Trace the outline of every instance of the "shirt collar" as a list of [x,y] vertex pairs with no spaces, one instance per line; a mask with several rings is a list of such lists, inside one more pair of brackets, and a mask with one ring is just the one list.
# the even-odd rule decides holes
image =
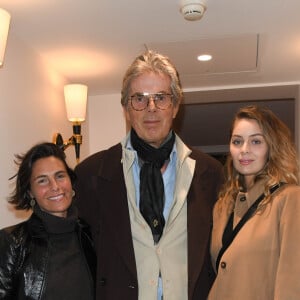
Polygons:
[[[132,151],[134,154],[134,160],[137,161],[138,161],[138,158],[137,153],[133,148],[131,142],[130,136],[130,132],[129,132],[126,137],[125,142],[124,140],[123,144],[126,150]],[[177,153],[176,143],[175,141],[172,150],[170,154],[170,163],[171,163],[176,159]]]

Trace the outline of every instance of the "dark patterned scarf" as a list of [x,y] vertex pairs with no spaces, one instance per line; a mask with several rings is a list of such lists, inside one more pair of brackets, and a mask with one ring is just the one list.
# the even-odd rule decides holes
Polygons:
[[173,131],[170,134],[169,138],[158,148],[154,148],[139,138],[134,129],[131,129],[131,143],[133,147],[137,152],[138,156],[143,162],[140,172],[140,209],[141,213],[151,229],[153,236],[154,242],[157,243],[161,237],[165,223],[163,212],[165,199],[164,198],[164,186],[161,171],[160,171],[166,160],[168,160],[175,141],[175,135]]

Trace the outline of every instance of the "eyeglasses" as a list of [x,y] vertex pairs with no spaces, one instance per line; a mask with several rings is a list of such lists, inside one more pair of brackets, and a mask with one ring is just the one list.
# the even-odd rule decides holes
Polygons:
[[171,104],[172,102],[173,95],[168,93],[156,93],[152,94],[148,93],[144,92],[146,93],[135,93],[134,95],[130,96],[131,104],[132,108],[137,111],[141,111],[146,109],[147,108],[149,104],[150,98],[152,99],[154,103],[156,108],[163,110],[167,109]]

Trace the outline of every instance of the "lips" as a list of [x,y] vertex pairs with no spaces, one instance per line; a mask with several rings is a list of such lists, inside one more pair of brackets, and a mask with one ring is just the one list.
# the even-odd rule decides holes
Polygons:
[[57,195],[49,197],[48,196],[48,200],[53,201],[59,201],[64,198],[64,194],[58,194],[60,195]]
[[155,124],[159,122],[159,120],[145,120],[144,123],[147,124]]
[[244,160],[239,160],[240,164],[243,165],[248,165],[252,163],[254,161],[249,159],[249,160],[242,159]]
[[147,129],[155,129],[159,127],[159,121],[155,120],[147,120],[149,121],[144,121],[144,127]]

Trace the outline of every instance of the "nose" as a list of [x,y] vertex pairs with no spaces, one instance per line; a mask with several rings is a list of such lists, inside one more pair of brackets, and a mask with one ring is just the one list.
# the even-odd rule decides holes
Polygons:
[[149,96],[148,101],[148,111],[151,111],[156,110],[156,107],[154,98],[151,96]]
[[249,146],[248,142],[246,142],[242,145],[241,152],[244,154],[249,153]]
[[56,191],[60,188],[59,187],[56,180],[55,179],[51,179],[50,184],[51,190]]

